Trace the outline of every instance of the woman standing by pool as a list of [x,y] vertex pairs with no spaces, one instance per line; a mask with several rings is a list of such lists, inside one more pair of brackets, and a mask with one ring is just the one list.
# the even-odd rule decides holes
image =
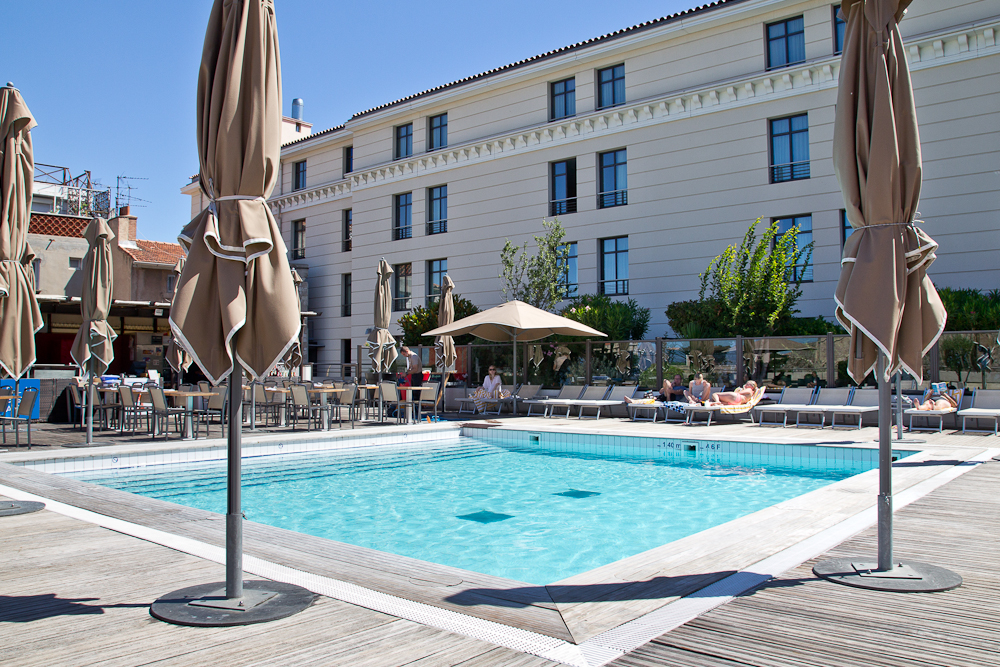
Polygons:
[[473,396],[474,401],[477,409],[481,413],[485,411],[485,406],[491,402],[495,403],[497,399],[508,397],[510,393],[502,389],[502,379],[498,374],[495,365],[491,365],[488,370],[488,375],[484,380],[482,386],[477,389]]

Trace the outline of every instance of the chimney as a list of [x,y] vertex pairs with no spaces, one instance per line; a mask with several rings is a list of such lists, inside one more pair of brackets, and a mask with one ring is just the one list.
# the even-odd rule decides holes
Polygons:
[[303,116],[304,100],[301,98],[295,98],[292,102],[292,110],[291,117],[296,120],[302,120]]
[[135,242],[137,238],[137,217],[130,215],[128,206],[120,207],[118,216],[109,221],[109,225],[116,238],[116,242],[119,247],[129,247],[133,248],[137,247]]

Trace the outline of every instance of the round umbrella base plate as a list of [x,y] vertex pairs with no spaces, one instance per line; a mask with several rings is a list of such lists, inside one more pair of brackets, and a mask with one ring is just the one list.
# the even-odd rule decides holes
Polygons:
[[215,627],[247,625],[278,620],[298,613],[311,605],[317,595],[304,588],[290,584],[264,580],[244,581],[244,597],[236,600],[226,599],[226,582],[205,584],[177,590],[158,599],[150,606],[150,614],[159,620],[179,625],[202,627]]
[[937,592],[950,590],[962,585],[962,576],[942,567],[910,561],[897,561],[891,571],[878,572],[876,562],[867,562],[862,558],[837,558],[824,561],[813,567],[813,574],[836,583],[873,590],[893,592]]
[[102,441],[103,442],[96,442],[88,443],[84,442],[74,443],[66,443],[60,446],[68,448],[82,448],[95,447],[106,446],[115,443]]
[[0,517],[13,516],[31,513],[38,511],[44,508],[45,504],[41,502],[29,501],[0,501]]

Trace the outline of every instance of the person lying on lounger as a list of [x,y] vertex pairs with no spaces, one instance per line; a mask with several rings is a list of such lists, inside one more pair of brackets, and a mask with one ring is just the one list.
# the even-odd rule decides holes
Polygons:
[[699,373],[695,377],[690,384],[688,390],[684,392],[684,396],[688,403],[693,404],[700,404],[708,401],[710,397],[711,385],[704,378],[703,374]]
[[749,402],[757,390],[757,385],[752,379],[743,386],[732,392],[720,392],[713,394],[711,398],[705,405],[740,405]]
[[680,394],[684,392],[681,375],[677,374],[672,381],[668,379],[664,379],[660,392],[655,398],[634,399],[629,397],[624,398],[624,403],[642,403],[665,402],[677,399],[675,394]]
[[925,411],[938,410],[948,410],[952,408],[958,408],[957,403],[953,397],[948,394],[938,394],[930,396],[926,401],[915,406],[917,410]]

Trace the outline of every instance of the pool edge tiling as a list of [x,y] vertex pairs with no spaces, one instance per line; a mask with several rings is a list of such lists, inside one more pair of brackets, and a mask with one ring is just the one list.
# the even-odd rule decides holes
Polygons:
[[[786,549],[873,507],[877,491],[877,471],[869,471],[697,534],[544,587],[495,578],[310,537],[248,522],[245,550],[248,556],[364,587],[371,590],[578,644],[630,621]],[[51,475],[4,463],[0,465],[0,485],[218,547],[224,546],[224,522],[220,516]],[[984,447],[930,447],[910,457],[909,462],[936,462],[940,465],[912,465],[894,469],[895,494],[903,491],[981,453]]]

